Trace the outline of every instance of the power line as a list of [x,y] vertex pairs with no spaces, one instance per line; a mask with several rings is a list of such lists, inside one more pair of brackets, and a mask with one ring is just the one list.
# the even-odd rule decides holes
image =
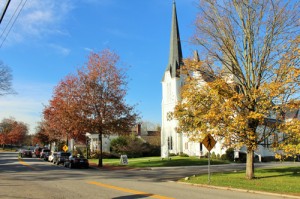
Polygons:
[[5,7],[4,8],[3,12],[0,19],[0,25],[3,19],[7,9],[9,5],[11,0],[8,0]]
[[13,14],[10,18],[9,22],[7,23],[1,35],[0,36],[1,39],[2,37],[6,31],[6,30],[9,26],[9,25],[14,17],[17,11],[17,9],[18,11],[20,6],[22,2],[21,0],[20,2]]
[[[0,46],[0,49],[3,45],[3,44],[5,41],[7,37],[15,23],[21,12],[25,5],[27,1],[28,0],[25,0],[24,4],[23,4],[14,20],[11,26],[10,27],[10,28],[4,38]],[[15,15],[20,6],[23,1],[23,0],[19,3],[19,4],[13,15],[10,19],[8,24],[7,25],[5,29],[1,35],[0,38],[1,38],[5,31],[8,26]]]

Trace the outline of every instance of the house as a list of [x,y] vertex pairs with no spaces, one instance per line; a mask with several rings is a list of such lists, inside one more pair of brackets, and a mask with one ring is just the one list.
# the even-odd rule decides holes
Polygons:
[[[132,134],[143,140],[143,141],[152,144],[150,145],[156,145],[160,146],[160,132],[156,131],[142,131],[141,124],[138,124],[132,129],[131,134]],[[97,134],[91,134],[89,133],[85,135],[89,138],[89,147],[91,152],[98,151],[100,148],[99,135]],[[110,144],[112,140],[117,138],[120,136],[116,135],[103,135],[102,140],[102,146],[103,152],[107,152],[107,153],[111,152],[110,148]]]

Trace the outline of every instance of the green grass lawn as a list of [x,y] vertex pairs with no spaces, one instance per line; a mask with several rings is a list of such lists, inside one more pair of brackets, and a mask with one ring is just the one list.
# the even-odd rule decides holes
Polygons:
[[[245,171],[234,172],[228,173],[212,173],[210,185],[250,190],[263,191],[277,193],[286,194],[290,194],[300,196],[300,167],[276,167],[278,168],[260,169],[255,169],[255,179],[251,180],[247,180],[245,177]],[[208,174],[203,175],[191,177],[187,180],[183,179],[180,181],[196,184],[201,184],[208,185]]]
[[[153,157],[133,158],[128,158],[128,167],[154,167],[173,166],[181,166],[202,165],[207,165],[208,163],[206,158],[203,158],[199,159],[199,157],[186,157],[172,156],[170,160],[165,159],[163,160],[162,161],[160,157]],[[120,164],[120,159],[103,159],[103,164],[106,165],[119,166]],[[225,164],[229,163],[228,161],[220,160],[211,160],[211,164],[213,165],[220,164]],[[98,163],[98,159],[89,159],[90,164],[91,163]]]

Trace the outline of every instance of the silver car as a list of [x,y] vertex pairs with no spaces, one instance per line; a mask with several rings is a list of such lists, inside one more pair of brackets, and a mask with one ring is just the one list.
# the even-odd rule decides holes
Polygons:
[[53,159],[56,157],[57,153],[58,152],[51,151],[49,157],[48,155],[48,160],[49,162],[53,162]]

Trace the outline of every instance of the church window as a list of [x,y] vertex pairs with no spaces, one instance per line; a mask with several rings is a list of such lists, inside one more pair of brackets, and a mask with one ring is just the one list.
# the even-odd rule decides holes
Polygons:
[[188,142],[186,142],[185,144],[185,148],[187,151],[188,147]]
[[170,83],[167,83],[167,93],[166,91],[167,96],[166,97],[167,101],[170,101],[171,91],[171,87]]
[[168,148],[169,150],[173,150],[173,143],[172,136],[169,136],[168,139]]
[[204,151],[203,150],[203,145],[204,144],[200,143],[200,152]]

